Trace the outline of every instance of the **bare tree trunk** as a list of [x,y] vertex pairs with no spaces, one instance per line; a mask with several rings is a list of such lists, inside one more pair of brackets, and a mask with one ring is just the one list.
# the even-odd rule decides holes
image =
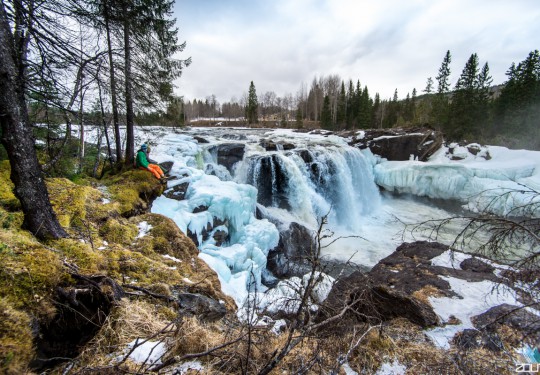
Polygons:
[[103,125],[104,133],[107,145],[107,153],[111,168],[113,168],[112,155],[110,142],[108,133],[108,129],[107,122],[105,118],[105,113],[104,109],[102,93],[101,88],[101,82],[98,76],[96,76],[98,88],[98,92],[100,105],[100,113],[101,121]]
[[113,124],[115,137],[116,153],[116,162],[120,164],[122,157],[122,147],[120,131],[119,124],[119,118],[117,101],[116,88],[116,81],[115,76],[113,55],[111,38],[110,34],[109,17],[107,1],[104,1],[104,15],[106,31],[109,62],[110,85],[111,87],[111,102],[113,118]]
[[39,238],[46,239],[55,239],[68,236],[60,225],[52,208],[35,149],[31,127],[29,121],[25,95],[25,87],[26,71],[25,67],[27,36],[20,29],[17,37],[19,41],[16,48],[14,36],[11,31],[4,5],[0,4],[0,107],[1,142],[7,152],[11,167],[11,179],[15,185],[14,194],[19,199],[24,215],[23,226]]
[[133,108],[131,66],[131,57],[130,34],[130,21],[126,11],[125,13],[124,28],[124,44],[125,66],[125,90],[126,112],[126,138],[125,161],[126,166],[132,166],[134,162],[134,117]]

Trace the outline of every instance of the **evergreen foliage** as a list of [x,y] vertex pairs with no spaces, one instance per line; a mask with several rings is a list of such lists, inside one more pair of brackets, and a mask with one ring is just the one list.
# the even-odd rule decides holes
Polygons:
[[249,87],[248,98],[248,102],[246,108],[246,118],[249,124],[254,124],[258,123],[258,101],[255,86],[252,80]]
[[321,128],[329,130],[333,130],[332,117],[330,106],[330,99],[328,95],[327,94],[324,98],[322,110],[321,115]]

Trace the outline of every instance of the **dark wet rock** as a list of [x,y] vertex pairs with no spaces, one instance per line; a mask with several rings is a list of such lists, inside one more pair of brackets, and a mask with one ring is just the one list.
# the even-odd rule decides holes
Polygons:
[[433,242],[419,241],[412,243],[405,243],[399,246],[394,253],[380,261],[368,274],[374,283],[396,288],[401,291],[409,295],[422,289],[427,286],[432,286],[450,297],[456,295],[450,291],[450,285],[447,281],[440,278],[431,265],[431,259],[441,254],[447,250],[448,246]]
[[476,272],[481,273],[493,273],[494,269],[496,268],[483,261],[477,258],[469,258],[461,262],[460,266],[463,270]]
[[467,151],[473,155],[477,155],[481,150],[480,146],[477,144],[471,144],[467,146]]
[[443,137],[441,132],[426,128],[391,128],[393,129],[375,130],[366,130],[363,138],[356,138],[355,136],[349,144],[357,147],[361,149],[368,148],[374,153],[389,160],[401,161],[410,159],[411,155],[416,159],[420,161],[426,161],[436,151],[443,145]]
[[[193,233],[188,227],[187,231],[187,235],[194,243],[197,247],[203,244],[198,241],[200,236],[202,242],[207,241],[211,236],[216,242],[216,246],[220,246],[224,243],[229,240],[228,227],[229,224],[227,220],[223,220],[215,217],[214,216],[212,222],[207,224],[205,228],[203,228],[199,236],[195,233]],[[202,205],[197,207],[193,211],[193,213],[198,213],[203,212],[208,210],[207,206]],[[223,229],[217,228],[222,226],[228,229]]]
[[196,207],[191,211],[194,213],[198,213],[203,212],[208,210],[208,206],[201,205]]
[[265,139],[261,139],[259,143],[266,151],[267,151],[290,150],[295,148],[296,147],[294,144],[285,142],[276,142],[269,140]]
[[350,302],[354,301],[351,313],[345,318],[354,321],[367,321],[371,323],[377,323],[391,320],[395,318],[404,318],[423,327],[429,327],[439,324],[439,319],[430,305],[411,296],[403,292],[384,285],[374,283],[367,274],[359,272],[355,272],[348,276],[339,280],[334,286],[329,296],[324,305],[323,314],[334,314],[340,311],[343,307],[344,301]]
[[507,304],[503,304],[492,308],[482,314],[475,316],[471,320],[476,328],[484,331],[495,332],[499,328],[504,325],[508,326],[519,332],[526,342],[529,342],[533,344],[540,342],[540,317],[528,311],[521,307]]
[[163,172],[167,174],[171,169],[174,163],[173,161],[167,161],[165,162],[159,163],[159,165],[163,171]]
[[303,159],[306,164],[311,163],[315,160],[314,159],[313,156],[309,150],[305,149],[300,149],[302,150],[296,150],[295,152]]
[[178,184],[169,189],[164,192],[164,195],[168,198],[178,200],[183,200],[185,199],[185,195],[189,186],[189,182],[183,182],[185,183]]
[[193,136],[194,139],[200,144],[204,144],[209,143],[209,141],[199,136]]
[[73,358],[78,355],[81,348],[95,336],[118,301],[125,296],[125,292],[120,285],[110,278],[105,276],[86,276],[73,274],[74,284],[57,287],[56,294],[53,300],[56,308],[56,313],[54,317],[39,327],[39,333],[36,338],[36,358],[31,365],[35,369],[44,369],[55,365],[69,358]]
[[[278,246],[270,251],[268,256],[267,267],[274,275],[280,278],[286,277],[297,276],[302,277],[310,268],[310,264],[306,259],[312,250],[316,245],[313,232],[304,226],[295,222],[291,222],[286,229],[280,231],[280,237]],[[279,228],[284,226],[278,223],[274,223]]]
[[180,305],[179,312],[184,315],[191,316],[196,316],[203,321],[212,322],[223,318],[227,312],[224,304],[220,303],[217,301],[204,295],[192,293],[181,293],[176,297]]
[[[487,280],[498,283],[505,282],[493,273],[493,267],[481,259],[472,257],[462,262],[463,269],[433,265],[431,260],[448,250],[448,246],[433,242],[419,241],[411,243],[405,243],[398,247],[394,253],[383,259],[367,273],[355,272],[337,282],[329,296],[324,311],[330,311],[335,313],[343,307],[344,301],[355,301],[354,313],[345,318],[350,320],[385,321],[400,317],[419,325],[425,327],[441,324],[433,309],[426,301],[429,296],[461,297],[452,290],[449,282],[440,276],[448,276],[472,282],[477,282]],[[463,339],[463,346],[473,345],[470,331]],[[483,342],[484,336],[475,336],[474,341]],[[456,324],[455,319],[443,324]],[[539,333],[540,327],[533,326]]]
[[245,145],[241,143],[225,143],[210,147],[209,152],[216,155],[217,163],[224,166],[231,172],[233,165],[242,160],[245,152]]
[[272,155],[254,156],[250,162],[251,168],[249,172],[249,176],[248,181],[254,181],[257,192],[257,202],[265,206],[273,206],[289,210],[290,206],[288,199],[288,189],[289,179],[286,173],[281,166],[278,155],[274,154]]

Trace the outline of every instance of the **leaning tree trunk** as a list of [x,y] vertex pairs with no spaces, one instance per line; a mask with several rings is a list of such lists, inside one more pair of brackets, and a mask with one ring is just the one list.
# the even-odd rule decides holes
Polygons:
[[124,42],[125,64],[125,90],[126,112],[126,137],[125,160],[125,165],[132,166],[134,163],[134,121],[133,104],[132,89],[131,58],[130,33],[130,22],[129,17],[126,17],[124,23]]
[[11,179],[15,185],[14,194],[20,201],[24,215],[23,226],[39,238],[44,239],[55,239],[68,236],[60,225],[52,208],[35,149],[32,132],[29,122],[24,89],[25,71],[23,54],[17,58],[14,41],[3,3],[0,8],[0,123],[2,131],[1,142],[6,149],[11,166]]

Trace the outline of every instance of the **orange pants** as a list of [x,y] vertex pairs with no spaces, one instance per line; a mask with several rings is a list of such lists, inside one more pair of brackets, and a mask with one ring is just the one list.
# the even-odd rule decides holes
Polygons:
[[162,170],[158,165],[154,164],[149,164],[147,168],[141,167],[139,168],[144,170],[148,170],[158,179],[165,177],[165,176]]

